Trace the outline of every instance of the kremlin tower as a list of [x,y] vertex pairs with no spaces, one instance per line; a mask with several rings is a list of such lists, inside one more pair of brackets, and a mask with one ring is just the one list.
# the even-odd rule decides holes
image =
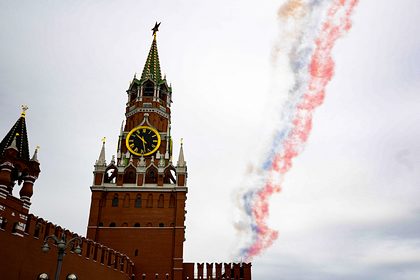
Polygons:
[[185,205],[187,193],[186,181],[187,175],[187,167],[184,158],[182,144],[177,163],[172,163],[171,115],[172,89],[165,77],[162,77],[158,53],[156,35],[159,24],[153,30],[153,41],[140,78],[134,77],[127,91],[126,116],[125,125],[121,127],[116,156],[108,165],[105,160],[105,142],[94,168],[94,179],[91,187],[92,195],[87,237],[126,254],[136,263],[134,275],[164,275],[170,279],[182,279],[183,263],[183,248],[185,228]]

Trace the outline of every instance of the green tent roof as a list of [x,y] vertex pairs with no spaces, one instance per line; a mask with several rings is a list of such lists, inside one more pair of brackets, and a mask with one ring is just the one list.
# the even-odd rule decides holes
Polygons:
[[158,84],[162,81],[162,77],[159,59],[157,47],[156,37],[155,35],[148,55],[140,80],[140,83],[149,78],[155,82],[157,84]]

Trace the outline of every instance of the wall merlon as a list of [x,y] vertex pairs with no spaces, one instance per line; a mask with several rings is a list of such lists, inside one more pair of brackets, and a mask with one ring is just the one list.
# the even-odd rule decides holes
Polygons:
[[[190,263],[184,263],[183,279],[196,280],[212,279],[223,280],[231,279],[236,280],[251,280],[251,263],[205,263],[196,263],[198,264]],[[197,266],[194,268],[195,264]]]

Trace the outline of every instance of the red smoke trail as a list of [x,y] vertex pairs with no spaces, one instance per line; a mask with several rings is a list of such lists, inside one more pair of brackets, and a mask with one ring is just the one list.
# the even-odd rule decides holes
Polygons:
[[274,241],[278,238],[278,231],[273,230],[268,227],[267,222],[269,215],[269,199],[273,193],[277,193],[281,191],[281,183],[284,174],[288,172],[292,165],[292,159],[300,154],[303,150],[312,127],[312,116],[315,108],[322,104],[325,96],[325,88],[334,75],[334,62],[331,55],[332,48],[338,38],[342,37],[352,26],[350,18],[359,0],[336,0],[327,11],[326,18],[318,37],[315,41],[316,47],[309,66],[311,76],[307,93],[305,93],[303,102],[299,105],[294,123],[294,129],[291,136],[283,144],[283,153],[276,156],[272,164],[270,171],[270,176],[264,188],[257,193],[258,198],[253,207],[253,213],[255,217],[257,236],[255,241],[245,254],[245,261],[250,261],[254,256],[259,255],[272,245]]

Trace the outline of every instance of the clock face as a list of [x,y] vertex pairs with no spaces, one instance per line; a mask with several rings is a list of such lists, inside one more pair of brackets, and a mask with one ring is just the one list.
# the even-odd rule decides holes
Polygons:
[[126,146],[130,152],[136,155],[142,155],[146,156],[151,154],[155,152],[160,147],[161,139],[159,133],[154,129],[150,127],[145,126],[141,126],[131,130],[126,139]]

